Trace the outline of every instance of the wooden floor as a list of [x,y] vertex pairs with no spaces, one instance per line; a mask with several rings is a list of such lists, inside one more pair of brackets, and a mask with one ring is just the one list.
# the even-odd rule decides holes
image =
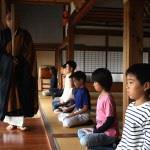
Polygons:
[[[88,125],[71,128],[64,128],[62,127],[62,123],[58,122],[57,115],[52,112],[51,103],[51,98],[46,96],[42,96],[40,92],[39,94],[39,98],[40,110],[41,114],[36,116],[35,118],[29,118],[25,120],[25,124],[29,127],[29,130],[22,132],[18,130],[15,130],[10,132],[6,130],[6,124],[0,122],[0,150],[85,150],[86,148],[80,145],[79,139],[77,137],[77,130],[82,127],[89,127],[93,125]],[[115,93],[116,102],[117,104],[117,108],[118,114],[122,114],[122,95]],[[92,96],[91,94],[92,100],[91,102],[93,111],[94,113],[95,111],[97,95],[94,93]],[[121,121],[122,115],[119,116],[119,117]],[[95,113],[91,114],[95,116]]]
[[[42,118],[45,118],[44,121],[47,131],[51,147],[51,149],[56,150],[85,150],[86,148],[80,145],[79,139],[77,137],[77,130],[80,128],[94,126],[92,125],[87,125],[76,127],[70,128],[66,128],[62,127],[62,123],[59,122],[57,118],[57,115],[53,113],[51,105],[52,99],[51,101],[51,97],[47,96],[42,96],[40,92],[39,95],[39,99],[40,109],[42,114]],[[118,93],[116,93],[114,94],[117,107],[117,112],[119,117],[121,128],[122,124],[122,94]],[[93,113],[92,114],[92,118],[94,117],[95,120],[95,114],[96,102],[98,95],[94,93],[91,96],[92,100],[91,101]]]
[[32,118],[24,120],[26,125],[27,125],[28,129],[27,131],[22,132],[18,130],[8,131],[4,128],[6,128],[6,124],[0,122],[0,150],[50,150],[50,148],[47,136],[45,132],[45,129],[42,120],[39,118]]
[[[50,143],[53,150],[85,150],[86,148],[80,145],[79,139],[77,137],[77,130],[82,127],[81,126],[72,128],[66,128],[62,127],[62,123],[59,122],[57,118],[57,115],[53,113],[51,106],[51,98],[47,96],[42,96],[40,93],[39,97],[39,101],[41,109],[41,111],[43,114],[46,120],[45,121],[46,125],[45,125],[48,130],[47,131],[47,135],[48,133]],[[84,127],[86,127],[85,125]]]

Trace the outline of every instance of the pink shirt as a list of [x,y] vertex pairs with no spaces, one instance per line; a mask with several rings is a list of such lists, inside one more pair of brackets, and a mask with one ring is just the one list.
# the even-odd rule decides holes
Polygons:
[[99,96],[97,101],[96,116],[96,128],[98,128],[103,125],[107,118],[107,117],[114,116],[115,118],[115,120],[112,126],[110,127],[112,128],[110,128],[104,132],[107,136],[112,136],[114,137],[119,136],[118,122],[117,120],[116,109],[116,105],[114,101],[112,96],[108,94],[104,94],[106,95],[101,95]]

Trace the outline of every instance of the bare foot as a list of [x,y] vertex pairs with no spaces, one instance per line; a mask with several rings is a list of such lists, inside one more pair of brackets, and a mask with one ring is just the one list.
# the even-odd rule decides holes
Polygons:
[[17,129],[21,130],[22,131],[28,130],[27,129],[27,127],[23,127],[17,126]]
[[8,131],[16,129],[16,126],[12,125],[8,125],[6,128]]

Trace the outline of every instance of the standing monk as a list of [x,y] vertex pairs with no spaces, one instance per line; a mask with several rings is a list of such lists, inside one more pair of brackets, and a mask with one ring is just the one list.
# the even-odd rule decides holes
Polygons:
[[[19,27],[19,26],[16,19],[16,22],[15,20],[14,33],[12,32],[13,22],[11,17],[11,13],[7,13],[6,18],[6,24],[8,28],[8,29],[11,33],[11,40],[7,42],[5,49],[7,54],[11,55],[13,59],[13,66],[11,79],[9,87],[7,106],[5,120],[4,118],[4,122],[8,123],[7,130],[11,130],[17,128],[21,130],[25,130],[26,128],[24,125],[24,117],[31,117],[35,114],[36,114],[38,109],[38,105],[37,78],[36,59],[36,55],[33,46],[31,35],[25,30]],[[12,36],[14,39],[14,46],[12,46]]]

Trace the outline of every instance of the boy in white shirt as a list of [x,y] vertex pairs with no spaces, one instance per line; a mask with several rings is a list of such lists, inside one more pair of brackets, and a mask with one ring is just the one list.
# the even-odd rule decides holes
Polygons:
[[76,68],[76,63],[72,60],[70,60],[66,62],[66,68],[65,72],[66,74],[64,84],[64,89],[63,93],[61,97],[56,97],[53,101],[52,103],[53,111],[56,113],[60,112],[59,107],[62,106],[66,105],[67,104],[72,100],[74,99],[73,92],[72,93],[73,87],[73,83],[71,78],[70,77]]

